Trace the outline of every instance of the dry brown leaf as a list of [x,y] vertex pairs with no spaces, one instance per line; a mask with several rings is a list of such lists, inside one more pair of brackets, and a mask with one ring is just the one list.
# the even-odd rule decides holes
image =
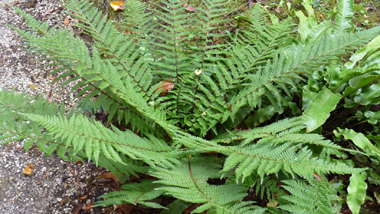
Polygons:
[[56,77],[53,76],[49,76],[49,79],[52,80]]
[[50,105],[53,101],[53,97],[51,97],[53,96],[49,97],[49,103]]
[[114,180],[114,182],[118,182],[118,180],[115,176],[114,173],[110,172],[103,174],[95,178],[107,178],[105,179],[110,178]]
[[267,206],[270,207],[276,207],[278,204],[278,202],[274,200],[275,201],[271,201],[267,203]]
[[80,202],[81,202],[86,199],[87,199],[87,197],[89,196],[85,195],[83,196],[78,199],[79,201]]
[[184,9],[191,12],[196,12],[196,9],[190,5]]
[[82,209],[83,205],[80,203],[75,205],[74,205],[73,209],[71,211],[72,214],[80,214],[80,212]]
[[318,181],[321,181],[322,179],[320,175],[319,175],[315,172],[314,171],[313,175],[316,179],[317,178]]
[[90,203],[88,204],[84,204],[82,208],[82,210],[90,210],[93,204],[94,203]]
[[64,20],[64,22],[63,22],[65,26],[67,26],[69,22],[69,18],[67,16]]
[[25,168],[23,173],[27,175],[32,175],[32,173],[34,165],[31,163],[30,162],[26,168]]
[[45,16],[48,15],[56,9],[53,9],[55,8],[51,9],[45,13]]
[[156,92],[156,91],[161,89],[162,87],[162,92],[160,93],[164,96],[167,91],[171,91],[174,87],[175,84],[172,82],[165,80],[163,80],[162,83],[154,92]]
[[110,3],[110,6],[115,10],[113,11],[122,10],[126,9],[124,7],[124,1],[114,1]]

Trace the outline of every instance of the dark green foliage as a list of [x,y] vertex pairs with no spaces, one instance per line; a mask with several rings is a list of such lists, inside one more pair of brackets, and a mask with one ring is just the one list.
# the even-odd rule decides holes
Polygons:
[[[325,94],[340,93],[338,98],[348,96],[347,104],[378,104],[378,99],[371,95],[379,91],[372,79],[360,84],[348,77],[354,71],[347,71],[342,79],[329,63],[338,62],[379,34],[380,28],[353,33],[346,32],[347,11],[339,12],[342,24],[323,31],[314,38],[312,34],[305,44],[295,39],[294,23],[289,19],[271,23],[270,14],[257,5],[244,14],[240,12],[231,17],[228,0],[202,1],[194,13],[185,10],[182,1],[163,0],[150,7],[135,0],[129,0],[126,4],[125,18],[118,28],[87,1],[69,0],[66,6],[80,22],[76,25],[93,38],[92,43],[86,43],[73,33],[41,23],[19,9],[15,8],[26,20],[31,31],[16,30],[35,54],[44,55],[59,67],[51,73],[60,73],[59,80],[71,76],[64,84],[78,80],[72,90],[78,90],[79,105],[66,116],[64,107],[4,90],[0,94],[0,113],[7,116],[0,118],[0,138],[4,143],[25,139],[26,150],[35,142],[39,149],[49,156],[58,147],[57,154],[64,159],[86,158],[113,172],[124,181],[132,175],[148,174],[156,179],[124,184],[121,191],[101,196],[107,200],[98,203],[99,206],[126,203],[139,204],[154,208],[165,208],[152,199],[169,195],[185,202],[202,203],[193,213],[205,211],[216,213],[284,213],[331,213],[334,198],[324,174],[360,173],[365,170],[346,163],[340,157],[366,153],[339,145],[321,135],[321,128],[309,134],[305,127],[314,119],[312,113],[306,118],[298,115],[302,108],[306,109],[309,103],[302,105],[301,94],[312,99],[324,88]],[[250,191],[261,193],[261,198],[279,202],[281,206],[262,208],[245,199]],[[378,69],[374,65],[354,68],[355,73],[377,76]],[[331,110],[323,109],[320,98],[310,104],[328,117]],[[107,114],[107,122],[96,121],[92,114],[101,111]],[[172,83],[173,90],[163,90],[163,81]],[[252,124],[253,129],[248,130],[244,123]],[[323,179],[312,178],[313,174],[319,174]],[[269,110],[265,117],[258,114]],[[364,93],[355,93],[363,87]],[[260,127],[254,127],[263,122],[267,122]],[[368,63],[376,60],[369,57]]]

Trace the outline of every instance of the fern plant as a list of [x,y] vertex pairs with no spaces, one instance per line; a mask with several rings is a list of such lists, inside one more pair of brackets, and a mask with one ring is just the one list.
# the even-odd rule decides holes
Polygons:
[[[346,32],[348,15],[343,14],[345,8],[340,5],[335,26],[322,25],[310,33],[322,29],[320,34],[312,34],[308,40],[297,40],[294,24],[290,19],[271,22],[269,13],[256,4],[251,11],[242,12],[229,10],[229,0],[207,0],[196,6],[196,13],[185,10],[182,1],[162,0],[150,7],[136,0],[129,0],[126,4],[125,19],[118,28],[100,11],[85,1],[69,0],[65,6],[79,22],[75,26],[82,29],[93,38],[93,43],[86,43],[71,32],[41,22],[17,8],[13,8],[25,18],[30,30],[26,31],[13,27],[25,40],[33,53],[46,56],[58,68],[51,73],[60,75],[55,80],[65,79],[70,75],[64,84],[76,82],[72,90],[80,90],[76,97],[81,99],[79,104],[65,115],[65,107],[3,89],[0,95],[0,124],[2,144],[17,140],[25,140],[26,151],[34,143],[49,157],[55,149],[57,155],[64,159],[88,159],[120,176],[138,175],[145,172],[156,179],[147,179],[138,184],[125,182],[121,191],[101,196],[107,200],[100,202],[96,206],[127,203],[138,204],[153,208],[168,209],[151,200],[163,196],[173,196],[180,201],[203,204],[192,212],[228,213],[299,212],[330,213],[335,199],[324,175],[330,173],[347,174],[364,172],[364,168],[356,168],[337,157],[342,154],[366,154],[361,151],[346,148],[322,136],[319,130],[339,101],[351,92],[340,94],[346,85],[334,89],[325,87],[316,92],[304,88],[326,78],[321,73],[325,72],[331,62],[335,62],[351,54],[379,34],[380,27],[354,33]],[[261,207],[246,198],[256,188],[267,196],[265,200],[278,201],[279,207]],[[313,101],[307,104],[307,110],[299,117],[302,107],[296,100],[305,92],[310,92]],[[80,112],[91,112],[100,111],[107,112],[108,122],[104,123]],[[214,184],[212,180],[221,178],[225,181]]]

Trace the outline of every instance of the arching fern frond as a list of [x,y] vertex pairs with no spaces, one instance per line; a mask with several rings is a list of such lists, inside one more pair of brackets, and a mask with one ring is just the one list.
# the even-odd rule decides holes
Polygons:
[[[291,119],[269,125],[266,131],[266,127],[258,128],[258,133],[256,130],[243,132],[241,136],[239,132],[231,138],[238,140],[244,140],[240,145],[232,146],[223,146],[215,141],[209,141],[183,133],[177,132],[174,138],[178,143],[194,149],[198,152],[205,152],[212,151],[221,153],[228,156],[224,164],[223,171],[228,171],[234,169],[236,177],[243,180],[253,173],[257,173],[262,179],[267,175],[283,170],[293,175],[309,176],[316,172],[320,174],[333,172],[342,174],[362,171],[362,169],[356,169],[343,164],[329,162],[329,153],[314,154],[312,150],[302,144],[319,146],[323,148],[354,152],[357,151],[344,149],[315,134],[300,133],[301,129],[304,129],[296,119]],[[287,121],[293,126],[286,126]],[[228,140],[223,142],[229,142],[230,138]]]
[[[71,158],[75,160],[81,160],[81,157],[76,156],[72,147],[67,148],[61,143],[56,141],[53,136],[46,133],[41,132],[42,127],[38,123],[31,121],[22,114],[27,113],[33,113],[41,115],[54,115],[58,114],[62,116],[65,114],[65,108],[63,105],[59,108],[55,103],[50,104],[48,100],[41,99],[43,97],[33,98],[24,94],[18,94],[13,91],[9,92],[4,89],[0,92],[0,116],[0,144],[4,144],[15,141],[24,141],[24,148],[26,153],[34,143],[40,151],[45,153],[45,157],[50,157],[57,148],[56,154],[61,158],[68,161]],[[70,111],[67,116],[69,119],[74,111]],[[65,155],[67,151],[69,153],[69,157]]]
[[162,140],[158,139],[153,136],[149,136],[149,140],[147,139],[141,138],[131,131],[125,131],[123,132],[114,127],[110,130],[105,127],[99,122],[90,120],[82,115],[76,115],[68,119],[60,116],[56,117],[52,116],[45,116],[33,114],[23,114],[33,120],[38,122],[50,132],[54,137],[54,138],[66,143],[66,147],[70,145],[74,148],[74,152],[84,150],[88,159],[93,161],[98,164],[100,153],[118,163],[125,164],[120,156],[125,154],[131,158],[141,160],[150,165],[160,164],[161,165],[170,165],[177,162],[175,157],[181,153],[176,152]]

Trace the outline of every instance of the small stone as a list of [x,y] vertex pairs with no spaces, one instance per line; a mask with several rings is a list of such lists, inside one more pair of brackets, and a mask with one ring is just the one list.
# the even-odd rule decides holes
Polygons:
[[62,198],[57,198],[57,201],[60,202],[62,201]]

